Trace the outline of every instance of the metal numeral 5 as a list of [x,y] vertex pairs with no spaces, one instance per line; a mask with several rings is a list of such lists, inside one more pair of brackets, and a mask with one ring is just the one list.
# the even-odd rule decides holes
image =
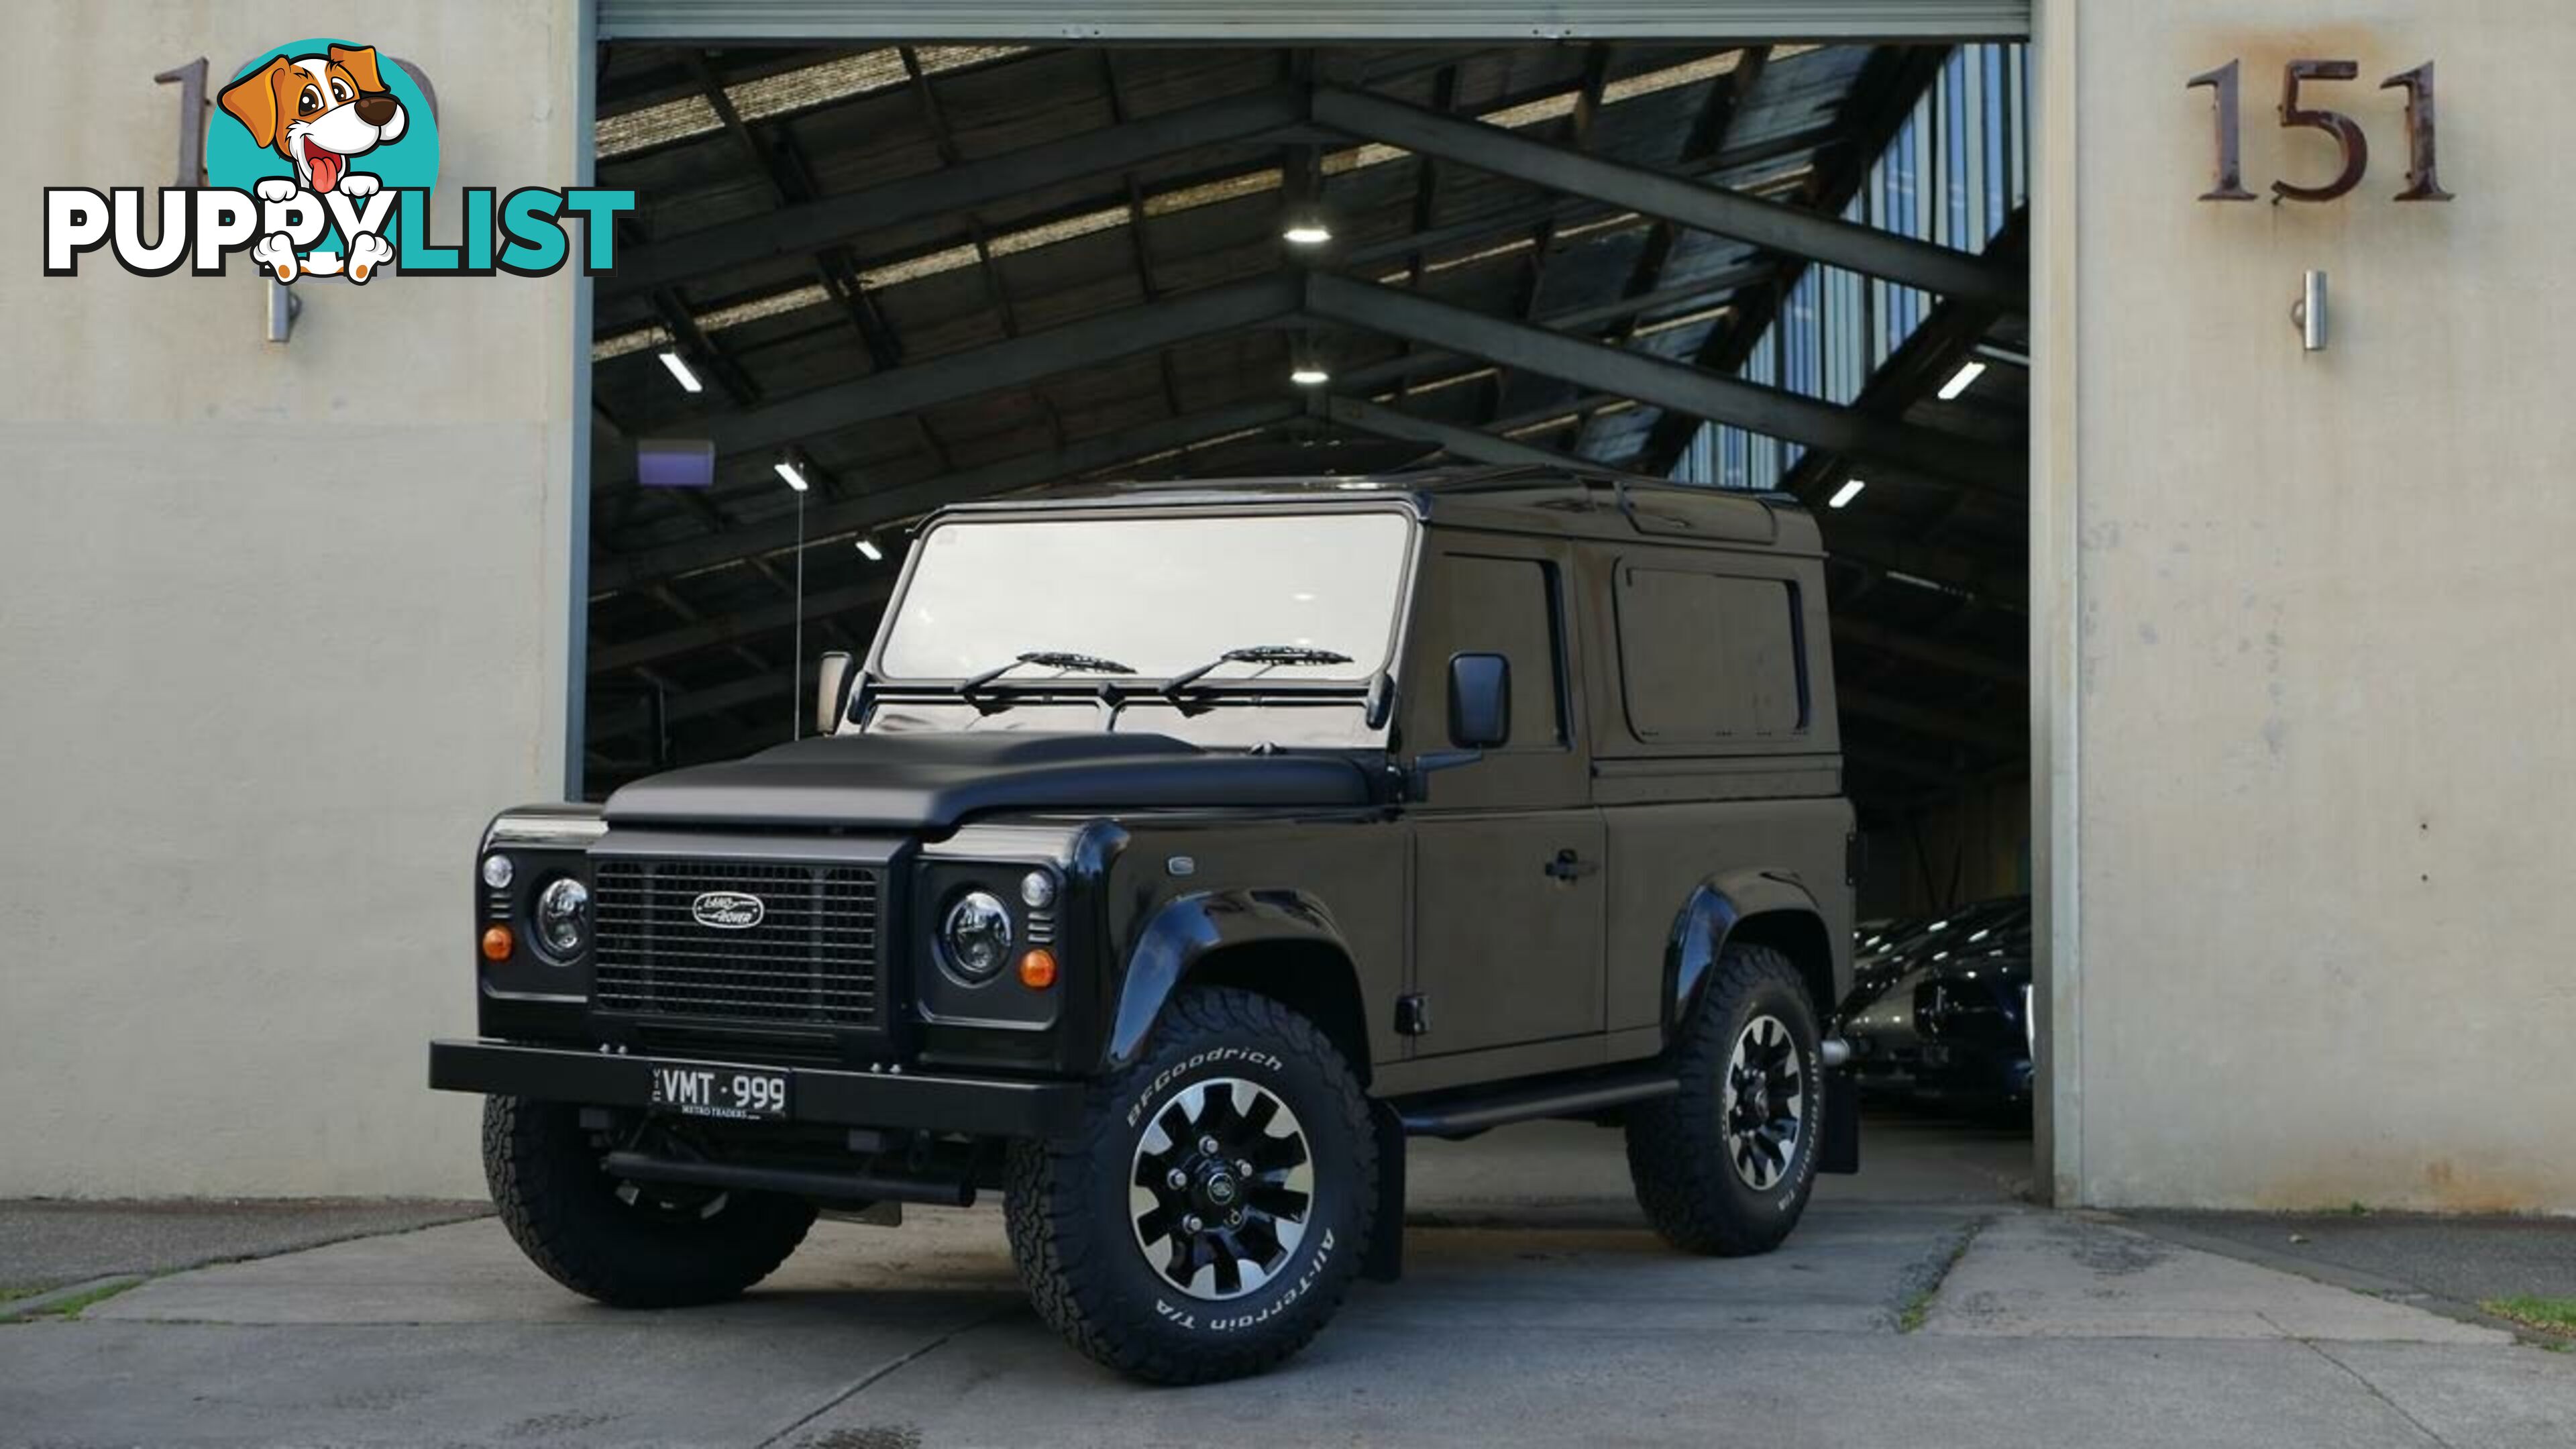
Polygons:
[[2367,139],[2359,124],[2346,114],[2322,108],[2305,108],[2299,105],[2299,91],[2302,80],[2350,80],[2358,77],[2358,62],[2347,60],[2290,60],[2284,67],[2283,93],[2279,111],[2283,128],[2314,127],[2335,137],[2342,162],[2338,173],[2322,186],[2309,187],[2276,178],[2270,185],[2276,196],[2295,200],[2321,202],[2341,197],[2357,187],[2366,169],[2368,154]]

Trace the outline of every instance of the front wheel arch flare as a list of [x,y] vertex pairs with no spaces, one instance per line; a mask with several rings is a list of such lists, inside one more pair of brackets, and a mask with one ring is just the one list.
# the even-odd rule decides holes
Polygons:
[[1121,979],[1102,1062],[1103,1071],[1114,1072],[1137,1060],[1171,1000],[1189,985],[1229,985],[1278,1001],[1310,1019],[1343,1055],[1364,1086],[1371,1078],[1366,1019],[1353,960],[1330,912],[1305,892],[1284,889],[1199,892],[1177,898],[1161,907],[1138,934]]

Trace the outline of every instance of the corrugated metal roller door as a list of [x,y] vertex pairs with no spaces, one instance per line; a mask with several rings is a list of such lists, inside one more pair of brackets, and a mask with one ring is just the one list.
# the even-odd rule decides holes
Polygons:
[[1406,0],[1304,0],[1278,5],[1206,0],[964,0],[929,5],[922,0],[597,0],[597,35],[604,40],[1048,40],[1264,42],[1347,41],[1372,43],[1637,38],[1788,40],[2021,38],[2029,32],[2031,0],[1551,0]]

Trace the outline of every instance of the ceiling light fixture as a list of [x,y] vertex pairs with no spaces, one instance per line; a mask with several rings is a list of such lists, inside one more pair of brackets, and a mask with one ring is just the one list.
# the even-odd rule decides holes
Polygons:
[[1849,505],[1866,487],[1865,479],[1853,478],[1848,480],[1829,498],[1828,507],[1835,509],[1841,509]]
[[1294,367],[1289,375],[1289,380],[1295,385],[1307,387],[1321,386],[1329,381],[1329,373],[1321,367],[1313,364],[1307,364]]
[[658,355],[662,363],[682,388],[688,393],[695,394],[702,392],[703,385],[686,360],[677,350],[663,350]]
[[1320,246],[1330,241],[1333,234],[1327,224],[1318,217],[1292,219],[1284,228],[1281,234],[1283,240],[1292,245],[1303,246]]
[[881,547],[870,537],[863,536],[857,540],[856,548],[863,557],[872,562],[881,562],[884,556]]
[[791,458],[782,458],[773,465],[776,473],[790,488],[799,493],[807,491],[809,483],[796,461]]
[[1986,364],[1980,361],[1970,360],[1963,363],[1938,391],[1938,399],[1945,401],[1954,400],[1967,390],[1986,369]]

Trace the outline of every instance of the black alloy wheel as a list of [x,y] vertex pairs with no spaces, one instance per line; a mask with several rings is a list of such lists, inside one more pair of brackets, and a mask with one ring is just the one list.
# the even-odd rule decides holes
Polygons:
[[1136,1242],[1171,1286],[1195,1298],[1220,1302],[1257,1291],[1278,1274],[1304,1238],[1313,1205],[1314,1175],[1310,1146],[1297,1116],[1277,1095],[1251,1081],[1230,1077],[1197,1082],[1173,1098],[1136,1143],[1128,1203]]

